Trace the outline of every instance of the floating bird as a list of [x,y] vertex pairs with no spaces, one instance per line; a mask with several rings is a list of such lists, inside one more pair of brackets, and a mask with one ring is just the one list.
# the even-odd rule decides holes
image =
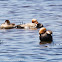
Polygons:
[[40,28],[39,33],[39,37],[40,41],[44,41],[45,43],[45,41],[50,42],[52,42],[52,31],[48,30],[47,31],[45,27],[41,27],[43,28]]
[[10,23],[10,21],[9,20],[5,20],[5,23],[1,24],[0,28],[3,29],[10,29],[15,28],[15,24],[14,23]]
[[44,24],[38,23],[37,19],[32,19],[32,23],[36,23],[37,24],[36,28],[40,28],[44,26],[42,25]]
[[23,29],[21,28],[25,29],[23,28],[28,29],[26,28],[32,29],[39,28],[43,27],[43,25],[39,23],[38,22],[36,19],[32,19],[32,23],[21,24],[16,26],[18,28],[20,28]]

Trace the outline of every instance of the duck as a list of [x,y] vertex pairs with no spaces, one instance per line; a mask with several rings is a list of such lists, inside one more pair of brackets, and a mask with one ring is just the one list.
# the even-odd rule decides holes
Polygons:
[[42,25],[44,24],[38,23],[37,19],[32,19],[32,23],[36,23],[37,24],[36,28],[40,28],[44,26]]
[[38,28],[44,27],[43,26],[43,25],[39,23],[38,22],[36,19],[32,19],[32,23],[21,24],[16,26],[16,28],[28,29],[27,28],[29,29]]
[[10,29],[15,28],[15,24],[14,23],[10,23],[10,21],[9,20],[5,20],[5,23],[2,23],[0,27],[0,29]]
[[36,26],[38,26],[34,23],[27,23],[25,24],[17,25],[17,28],[26,29],[36,29]]
[[40,27],[39,33],[39,37],[40,41],[45,42],[52,42],[53,38],[52,40],[52,31],[50,30],[46,30],[45,26],[44,28],[43,26],[41,29]]

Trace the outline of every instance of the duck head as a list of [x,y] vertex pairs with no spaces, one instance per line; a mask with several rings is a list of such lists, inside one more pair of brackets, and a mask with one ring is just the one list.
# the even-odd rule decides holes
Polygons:
[[5,20],[5,24],[6,22],[9,26],[10,22],[9,20]]
[[36,19],[32,19],[32,23],[34,23],[38,24],[38,21]]
[[42,27],[41,29],[40,27],[39,34],[44,34],[46,32],[46,28],[45,27]]

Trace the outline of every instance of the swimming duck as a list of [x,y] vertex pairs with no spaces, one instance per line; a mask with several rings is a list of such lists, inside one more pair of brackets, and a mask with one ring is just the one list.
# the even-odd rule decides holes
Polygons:
[[5,23],[1,24],[0,28],[3,29],[10,29],[15,27],[15,24],[14,23],[10,23],[10,21],[9,20],[5,20]]
[[52,41],[52,31],[48,30],[47,31],[45,27],[41,27],[43,28],[40,28],[39,33],[39,37],[40,41],[48,41],[46,42]]
[[36,19],[32,19],[32,23],[21,24],[16,26],[18,28],[30,28],[28,29],[35,28],[39,28],[43,27],[43,25],[39,23],[38,22]]
[[34,23],[28,23],[24,24],[18,25],[15,27],[19,28],[24,29],[35,29],[37,25]]
[[36,28],[40,28],[44,26],[40,23],[38,23],[37,19],[32,19],[32,23],[36,23],[37,24]]

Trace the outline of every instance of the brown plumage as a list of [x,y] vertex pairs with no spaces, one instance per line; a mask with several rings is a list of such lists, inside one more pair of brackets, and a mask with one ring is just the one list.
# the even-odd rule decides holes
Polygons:
[[10,21],[9,20],[5,20],[5,23],[1,24],[0,28],[3,29],[11,29],[15,27],[15,24],[14,23],[10,23]]

